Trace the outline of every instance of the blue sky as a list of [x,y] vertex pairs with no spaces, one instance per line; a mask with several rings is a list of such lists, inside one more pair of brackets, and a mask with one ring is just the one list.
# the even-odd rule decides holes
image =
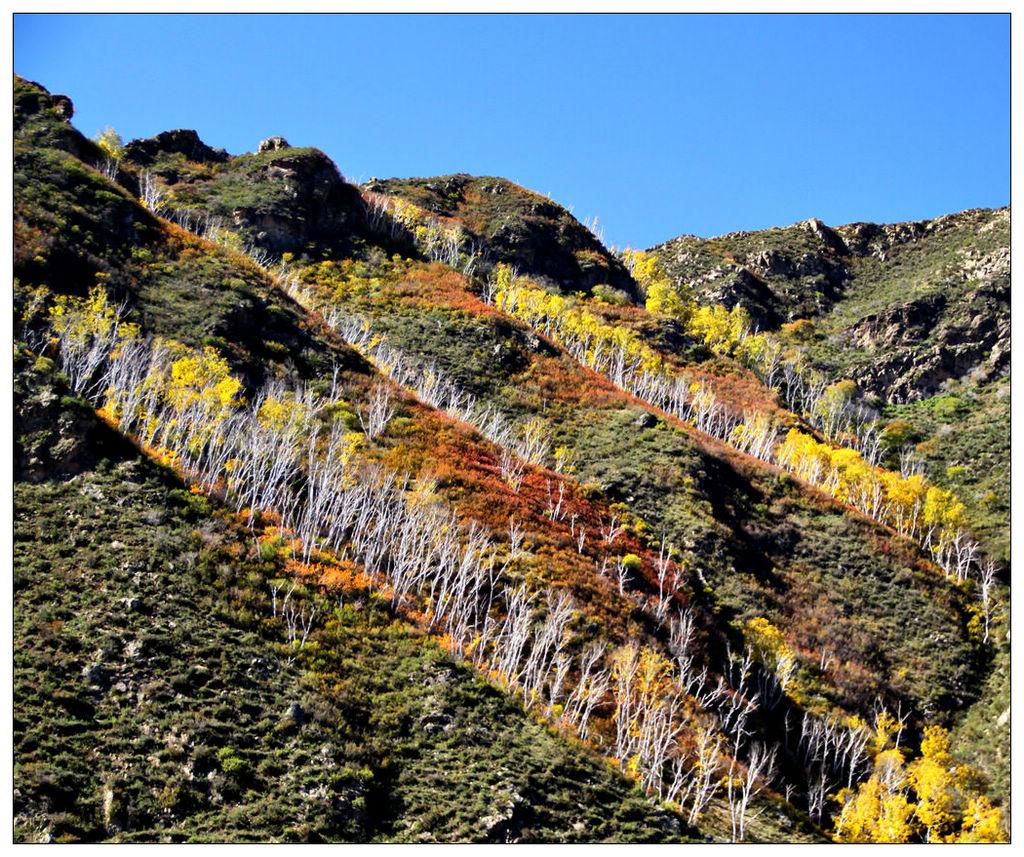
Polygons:
[[73,98],[76,126],[89,136],[111,124],[128,139],[178,127],[195,128],[206,142],[236,153],[254,150],[260,139],[275,134],[325,150],[351,179],[460,172],[505,176],[570,206],[579,218],[597,216],[609,244],[647,246],[681,233],[710,234],[787,224],[816,215],[829,223],[918,219],[975,206],[997,206],[1009,203],[1009,16],[219,16],[19,15],[15,17],[15,72]]

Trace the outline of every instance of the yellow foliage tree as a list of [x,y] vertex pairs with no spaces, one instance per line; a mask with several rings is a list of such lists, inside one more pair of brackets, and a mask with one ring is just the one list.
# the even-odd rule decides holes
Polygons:
[[117,330],[123,339],[138,336],[138,327],[121,321],[121,315],[118,309],[110,303],[106,290],[101,285],[92,286],[86,298],[64,295],[57,295],[49,311],[50,323],[55,333],[62,338],[66,337],[77,343],[83,343],[97,336],[105,336]]
[[913,819],[915,806],[909,801],[904,787],[906,780],[902,753],[897,749],[885,749],[876,755],[874,772],[855,789],[842,789],[835,799],[841,803],[841,810],[835,820],[834,837],[841,842],[872,843],[906,843],[914,834]]
[[957,771],[949,752],[949,740],[947,731],[937,726],[928,726],[925,731],[921,746],[921,756],[908,767],[908,779],[917,796],[915,815],[925,830],[925,840],[929,842],[943,839],[955,821],[953,814]]
[[956,766],[950,752],[948,731],[938,726],[925,727],[918,758],[906,766],[902,750],[889,746],[900,729],[899,721],[884,711],[876,720],[874,768],[869,778],[853,789],[843,789],[835,798],[841,805],[835,820],[834,837],[842,842],[902,843],[912,841],[935,842],[1006,842],[1000,809],[970,788],[971,772],[966,766]]
[[664,278],[664,272],[656,254],[641,250],[627,248],[622,254],[623,260],[644,294],[650,283],[660,279]]
[[242,385],[240,380],[232,375],[227,361],[211,348],[205,347],[201,352],[186,348],[183,356],[171,363],[169,376],[166,380],[163,392],[165,399],[179,415],[176,419],[188,433],[188,449],[195,451],[201,449],[215,433],[239,402],[238,397]]
[[102,362],[117,349],[138,337],[139,327],[123,321],[121,310],[110,303],[106,290],[97,284],[83,297],[58,295],[49,310],[51,328],[58,339],[63,369],[75,391],[83,392]]
[[795,653],[787,643],[781,631],[764,617],[757,617],[748,621],[744,628],[744,636],[758,658],[777,678],[784,691],[792,682],[797,664]]
[[1008,841],[1002,822],[1002,814],[999,808],[992,805],[990,801],[984,796],[979,795],[972,798],[964,811],[961,831],[953,841],[960,843],[999,843]]
[[122,159],[124,154],[124,146],[122,137],[113,127],[107,126],[103,131],[98,133],[94,139],[97,144],[104,152],[107,157],[114,161],[118,161]]
[[727,356],[732,355],[742,341],[749,335],[751,324],[749,313],[741,306],[737,305],[728,311],[723,304],[698,306],[693,312],[688,323],[688,331],[699,339],[716,354]]
[[685,323],[689,320],[694,305],[689,301],[666,279],[659,279],[650,284],[646,290],[646,300],[645,307],[651,314],[664,315],[677,319]]
[[229,364],[217,351],[207,346],[201,351],[192,351],[172,363],[170,381],[167,392],[167,400],[180,411],[198,403],[211,407],[218,411],[232,408],[238,404],[236,397],[241,387],[241,381],[232,375]]
[[687,289],[675,284],[665,271],[656,254],[639,250],[627,249],[623,254],[623,258],[640,288],[641,293],[645,298],[645,307],[649,313],[671,317],[686,323],[689,319],[694,307],[692,296]]
[[290,431],[296,433],[300,432],[307,426],[312,414],[310,409],[304,402],[296,400],[294,394],[286,392],[279,398],[272,395],[265,398],[261,403],[257,412],[257,419],[261,424],[278,432]]

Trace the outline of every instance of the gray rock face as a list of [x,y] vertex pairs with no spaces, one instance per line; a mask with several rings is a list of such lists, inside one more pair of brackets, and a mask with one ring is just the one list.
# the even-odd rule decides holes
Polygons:
[[283,141],[281,146],[269,145],[260,149],[272,155],[258,161],[239,157],[224,173],[245,190],[241,196],[249,198],[224,214],[231,218],[234,227],[249,235],[256,245],[276,256],[285,252],[304,253],[310,244],[332,246],[365,227],[365,207],[356,189],[345,181],[332,161],[321,152],[291,149]]
[[278,151],[284,149],[291,148],[286,139],[280,136],[272,136],[260,142],[258,148],[258,153],[273,151]]
[[982,284],[954,303],[948,303],[944,295],[932,295],[863,319],[853,329],[855,344],[878,353],[877,361],[860,369],[854,378],[863,390],[896,402],[914,401],[934,395],[940,391],[944,382],[971,374],[980,382],[992,381],[1010,368],[1010,318],[1009,285],[1007,281]]
[[837,231],[829,227],[817,218],[811,218],[803,224],[811,233],[819,241],[829,250],[836,255],[844,256],[850,254],[850,250]]
[[82,675],[88,684],[97,687],[102,688],[108,683],[109,677],[108,670],[100,663],[95,663],[84,666],[82,670]]
[[[671,276],[692,286],[700,302],[721,304],[730,309],[738,304],[746,309],[759,329],[774,329],[784,322],[825,312],[842,296],[850,276],[847,266],[849,250],[837,232],[815,218],[782,231],[788,236],[786,242],[775,243],[774,233],[736,233],[717,239],[703,239],[692,236],[682,236],[656,248]],[[737,238],[749,249],[721,253],[715,242]]]
[[870,349],[891,348],[920,341],[934,328],[946,307],[946,297],[942,294],[933,294],[913,302],[864,317],[851,329],[851,342],[859,347]]

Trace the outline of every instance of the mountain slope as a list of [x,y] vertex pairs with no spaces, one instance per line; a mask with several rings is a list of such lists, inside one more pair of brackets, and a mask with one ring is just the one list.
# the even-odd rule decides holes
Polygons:
[[595,235],[562,206],[543,196],[499,177],[481,177],[458,174],[426,178],[371,180],[362,187],[370,193],[405,200],[440,218],[460,224],[485,252],[485,258],[492,263],[503,262],[513,265],[521,272],[568,291],[591,292],[595,287],[616,290],[634,299],[638,296],[635,284],[620,260],[607,251]]
[[[318,840],[674,840],[687,835],[676,816],[658,808],[593,754],[530,720],[523,711],[365,593],[352,599],[307,585],[299,590],[320,615],[309,644],[296,653],[271,605],[273,581],[290,578],[286,553],[254,548],[250,531],[111,432],[52,375],[52,360],[21,351],[17,364],[16,609],[17,618],[16,831],[19,840]],[[95,198],[124,209],[150,229],[118,233],[101,211],[86,219],[96,237],[61,247],[59,266],[23,245],[17,301],[27,333],[38,319],[39,289],[29,285],[41,270],[74,294],[97,273],[130,300],[140,322],[155,333],[208,347],[200,316],[238,372],[255,384],[273,374],[316,375],[333,366],[368,371],[355,352],[334,344],[249,262],[153,221],[127,196],[60,150],[39,147],[38,140],[18,153],[19,229],[52,251],[62,235],[44,226]],[[53,123],[45,142],[60,143],[62,115],[35,115],[34,124]],[[267,333],[297,337],[288,348],[263,349]],[[161,311],[169,299],[197,303],[190,312]],[[50,538],[70,521],[77,532],[66,543]],[[35,103],[39,90],[25,86]]]
[[[232,638],[279,653],[294,670],[284,684],[259,684],[254,716],[301,688],[301,711],[325,711],[318,724],[347,736],[337,764],[357,777],[283,796],[263,753],[302,753],[301,747],[254,744],[252,723],[239,723],[239,749],[217,757],[220,774],[244,781],[196,794],[125,822],[115,819],[113,797],[71,807],[59,826],[44,791],[25,803],[23,836],[245,838],[237,817],[259,817],[255,838],[412,839],[803,839],[830,822],[829,788],[870,775],[867,756],[828,770],[815,735],[833,727],[855,743],[883,733],[879,705],[905,712],[910,743],[928,722],[952,723],[981,694],[992,646],[979,640],[977,598],[938,569],[926,549],[771,463],[737,449],[729,432],[661,407],[592,365],[551,327],[517,313],[507,296],[583,292],[568,302],[594,331],[604,324],[648,344],[663,370],[693,379],[726,410],[767,409],[785,426],[808,427],[737,358],[707,350],[683,324],[622,304],[642,294],[640,282],[562,209],[504,182],[501,205],[480,195],[495,179],[404,180],[356,190],[317,150],[295,150],[273,137],[254,155],[233,156],[207,148],[194,132],[177,131],[129,144],[117,171],[67,127],[68,104],[18,82],[16,313],[26,363],[44,375],[56,359],[100,413],[193,483],[182,499],[199,532],[226,531],[234,582],[219,590]],[[346,504],[362,482],[400,486],[378,496],[408,521],[435,520],[467,569],[475,556],[491,557],[483,619],[455,630],[440,582],[408,590],[397,554],[419,543],[408,534],[377,556],[355,529],[329,545],[294,512],[315,499],[313,473],[335,454],[318,428],[272,502],[245,502],[245,460],[228,450],[212,470],[194,463],[241,431],[282,433],[292,407],[349,444],[333,497]],[[19,398],[25,542],[39,539],[68,493],[37,494],[30,482],[54,479],[116,496],[123,469],[93,488],[97,424],[84,401],[65,417],[27,378]],[[120,408],[117,376],[75,375],[74,324],[98,325],[123,302],[123,335],[100,357],[99,374],[140,343],[154,356],[168,339],[175,363],[146,378],[164,404],[140,420]],[[173,426],[191,419],[197,366],[221,379],[222,411],[198,445]],[[321,619],[280,649],[279,590],[293,584]],[[756,785],[751,817],[720,784],[736,774]],[[692,795],[710,738],[717,743],[704,805]],[[31,655],[18,669],[50,681],[46,659]],[[103,712],[82,719],[116,746]],[[90,633],[117,602],[90,605]],[[424,574],[448,574],[446,557],[431,553]],[[203,577],[189,581],[189,604],[205,603]],[[590,722],[572,705],[595,687]],[[587,683],[591,651],[608,681]],[[463,797],[483,781],[490,787],[484,805]],[[513,625],[518,592],[528,598],[524,625]],[[596,784],[578,807],[569,796],[581,782]],[[306,714],[282,732],[305,741]],[[467,756],[474,722],[490,730]],[[425,733],[410,745],[399,737],[415,722]],[[119,578],[110,595],[121,600],[130,585]],[[651,792],[647,802],[627,783],[632,778]],[[46,434],[53,422],[65,433],[61,444]],[[47,579],[27,576],[32,598]],[[186,677],[174,692],[195,697]],[[761,768],[768,747],[777,765]],[[283,619],[295,638],[294,611]]]
[[993,556],[1005,563],[1008,557],[1009,472],[1006,466],[1009,439],[1010,269],[1008,209],[974,209],[926,221],[884,225],[857,223],[831,228],[817,220],[759,232],[734,233],[707,239],[684,235],[652,249],[675,280],[693,287],[702,300],[745,306],[762,329],[778,330],[783,341],[831,380],[853,379],[865,400],[886,422],[901,421],[900,430],[915,446],[930,479],[971,499],[972,523]]
[[[136,814],[115,815],[120,786],[107,788],[95,778],[116,779],[107,769],[64,768],[68,758],[24,724],[19,730],[25,779],[19,827],[23,838],[316,838],[365,840],[374,838],[656,840],[719,835],[729,826],[719,802],[712,803],[701,831],[689,830],[679,816],[653,805],[589,750],[531,722],[518,704],[508,702],[487,683],[461,684],[470,675],[406,626],[394,626],[384,599],[358,585],[353,592],[317,581],[301,590],[322,616],[307,645],[283,647],[303,670],[293,674],[303,710],[322,710],[323,723],[346,737],[341,756],[359,761],[354,797],[341,783],[307,783],[315,809],[307,809],[263,753],[282,754],[257,738],[283,715],[272,706],[294,694],[288,683],[256,686],[257,700],[244,703],[255,719],[214,728],[215,760],[203,749],[200,772],[215,788],[188,780],[163,804],[136,757],[125,762],[128,802],[138,806]],[[46,340],[46,310],[59,297],[37,283],[45,277],[73,296],[98,277],[147,334],[174,338],[189,347],[214,349],[252,390],[268,378],[320,381],[337,367],[350,396],[367,396],[372,371],[363,359],[277,289],[271,278],[247,257],[153,219],[126,194],[87,167],[67,159],[64,150],[25,145],[19,154],[18,179],[23,189],[18,228],[44,248],[54,246],[47,227],[92,198],[126,208],[149,229],[117,233],[100,213],[89,221],[95,234],[88,249],[69,241],[57,270],[44,255],[22,247],[16,302],[21,333],[36,346],[54,352]],[[227,586],[221,611],[238,620],[210,632],[221,641],[193,654],[176,634],[164,654],[172,666],[195,658],[214,673],[213,689],[238,683],[210,658],[210,652],[235,647],[223,638],[269,627],[283,635],[271,598],[275,579],[292,577],[288,555],[262,546],[276,544],[272,526],[248,519],[261,535],[257,555],[228,515],[238,545],[217,568]],[[93,487],[88,439],[97,431],[78,404],[70,421],[51,409],[61,393],[45,392],[37,415],[29,382],[19,395],[18,430],[25,446],[24,480],[50,480],[52,472],[82,475],[85,491],[116,497],[125,477],[123,468]],[[105,695],[101,707],[82,707],[74,724],[44,706],[38,719],[55,739],[71,732],[91,736],[111,760],[120,759],[124,730],[177,728],[176,722],[152,727],[119,696]],[[41,494],[26,485],[19,493],[27,548],[48,531],[70,488]],[[68,612],[82,610],[88,636],[127,598],[137,597],[128,581],[117,578],[108,595],[84,609],[79,590],[60,591]],[[111,652],[99,654],[94,679],[114,671],[128,686],[150,680],[147,671],[121,661],[139,622],[152,625],[152,617],[131,615],[129,634],[111,641]],[[189,592],[183,603],[169,602],[163,619],[189,627],[211,613],[203,594],[210,580],[177,580]],[[154,503],[175,509],[173,489],[147,496],[146,508],[132,510],[123,526],[181,546],[182,536],[146,519]],[[17,608],[26,622],[37,622],[34,604],[52,596],[50,562],[63,571],[67,566],[50,558],[24,581],[28,599]],[[76,655],[59,671],[23,642],[25,681],[49,683],[87,665]],[[751,835],[778,836],[784,822],[792,837],[814,836],[790,807],[750,823]],[[275,644],[248,636],[236,651],[242,664],[265,659]],[[208,698],[185,678],[170,690],[188,711]],[[404,423],[437,429],[436,417],[410,400]],[[440,664],[441,679],[421,678],[409,647]],[[219,507],[189,499],[200,534]],[[371,638],[365,658],[345,626]],[[115,519],[96,530],[102,540],[122,527]],[[56,422],[68,435],[56,444],[45,432]],[[41,372],[50,372],[51,360],[25,356]],[[176,580],[161,576],[144,602]],[[298,347],[269,347],[286,332]],[[63,117],[34,115],[36,125],[63,122]],[[63,792],[47,791],[54,775],[67,782]],[[50,459],[65,445],[76,452],[54,464]],[[463,725],[473,734],[474,750],[466,755]],[[19,555],[19,570],[33,567],[28,551]],[[75,170],[82,181],[66,180],[67,193],[53,192]],[[238,780],[221,788],[217,770]],[[398,738],[419,723],[416,741]],[[167,312],[168,301],[182,301],[181,312]],[[319,740],[319,727],[311,727],[309,740]],[[26,715],[38,703],[26,696]],[[339,596],[347,605],[331,615]]]
[[22,354],[18,359],[19,433],[32,431],[32,446],[66,451],[42,470],[25,443],[19,446],[15,528],[15,836],[20,841],[502,841],[508,838],[550,841],[673,841],[684,835],[679,823],[594,759],[534,722],[426,639],[372,603],[332,609],[331,600],[310,590],[304,594],[327,619],[313,633],[314,652],[295,653],[286,643],[281,618],[273,619],[267,582],[286,576],[283,557],[253,550],[251,533],[163,469],[143,458],[63,391],[46,367]]

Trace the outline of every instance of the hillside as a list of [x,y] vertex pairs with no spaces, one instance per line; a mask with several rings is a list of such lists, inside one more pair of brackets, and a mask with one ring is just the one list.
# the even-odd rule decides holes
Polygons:
[[[1005,559],[1007,449],[966,439],[919,448],[929,481],[861,461],[847,423],[839,441],[769,383],[755,357],[777,342],[745,331],[717,340],[705,322],[738,303],[756,235],[615,255],[560,205],[502,179],[461,176],[348,183],[325,154],[274,138],[237,157],[206,146],[195,131],[176,130],[120,147],[89,142],[70,126],[71,101],[18,78],[15,89],[16,583],[15,833],[20,840],[209,841],[797,841],[879,837],[852,814],[897,752],[909,778],[948,757],[940,737],[955,729],[954,752],[975,769],[950,789],[950,813],[934,834],[967,841],[996,837],[1008,817],[1007,743],[979,725],[1004,708],[1007,580],[977,589],[985,558]],[[904,251],[889,231],[818,226],[773,231],[786,252],[829,258],[760,281],[748,308],[771,334],[837,380],[881,364],[845,342],[865,318],[894,318],[908,349],[921,350],[877,264]],[[933,282],[942,253],[981,260],[965,289],[995,327],[973,326],[944,408],[922,374],[908,397],[862,382],[858,396],[911,437],[938,437],[955,409],[997,434],[1009,343],[1001,322],[1003,211],[925,230],[950,244],[908,257],[907,270],[924,271],[915,299],[948,292]],[[814,472],[778,452],[802,438],[830,462]],[[986,488],[996,496],[983,515],[956,505],[961,492]],[[699,304],[670,302],[657,258],[682,294],[693,284]],[[927,331],[962,329],[951,298]],[[884,509],[853,494],[854,482],[888,493]],[[972,474],[985,453],[998,465]],[[928,801],[922,785],[899,794]],[[924,835],[908,821],[902,841]]]
[[853,379],[865,400],[887,424],[899,421],[900,431],[916,448],[929,478],[971,500],[974,527],[1000,562],[1008,562],[1009,468],[1010,263],[1008,209],[975,209],[926,221],[883,225],[856,223],[832,228],[816,220],[760,232],[733,233],[708,240],[685,235],[652,249],[675,279],[696,289],[702,300],[744,306],[762,329],[779,330],[788,343],[832,380]]

